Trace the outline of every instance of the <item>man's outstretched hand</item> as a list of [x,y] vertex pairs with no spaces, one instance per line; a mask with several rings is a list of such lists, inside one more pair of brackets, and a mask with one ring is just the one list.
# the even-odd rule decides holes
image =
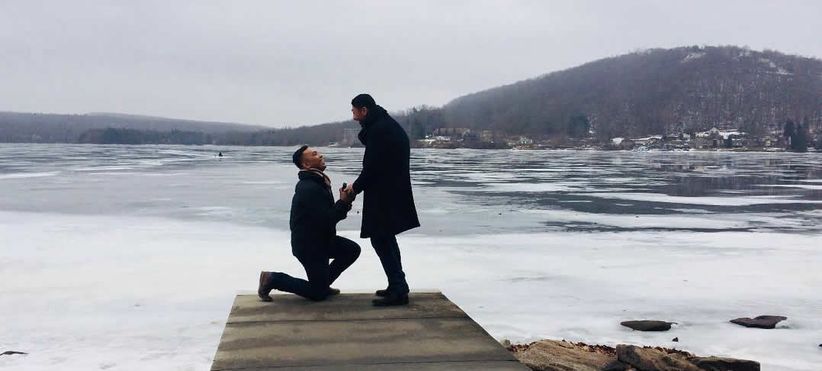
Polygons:
[[353,182],[352,184],[348,184],[346,188],[346,191],[352,193],[350,194],[356,195],[356,191],[355,193],[353,186]]
[[339,199],[342,200],[347,203],[352,204],[356,197],[350,185],[346,187],[341,187],[339,191],[340,192]]

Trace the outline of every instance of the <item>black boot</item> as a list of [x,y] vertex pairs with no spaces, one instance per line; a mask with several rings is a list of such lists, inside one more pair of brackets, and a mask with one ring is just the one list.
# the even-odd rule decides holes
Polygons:
[[375,293],[376,296],[381,297],[385,297],[389,295],[390,289],[388,288],[385,289],[379,290],[378,289]]
[[386,296],[382,298],[372,300],[373,306],[381,307],[390,306],[395,306],[406,305],[409,303],[408,294],[400,294],[388,292]]
[[269,294],[272,289],[270,281],[271,281],[271,272],[262,271],[259,278],[258,293],[258,297],[263,301],[267,302],[271,302],[273,300]]

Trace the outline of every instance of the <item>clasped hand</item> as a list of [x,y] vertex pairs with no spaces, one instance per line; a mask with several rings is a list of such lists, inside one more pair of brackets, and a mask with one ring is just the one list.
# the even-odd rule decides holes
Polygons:
[[339,188],[339,193],[340,191],[339,199],[344,201],[345,202],[349,203],[353,203],[356,197],[356,193],[354,191],[352,186],[348,184],[348,186]]

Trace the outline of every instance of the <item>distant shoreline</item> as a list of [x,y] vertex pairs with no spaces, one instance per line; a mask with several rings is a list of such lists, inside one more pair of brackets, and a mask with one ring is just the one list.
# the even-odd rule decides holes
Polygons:
[[[529,148],[510,147],[506,148],[479,148],[468,146],[440,147],[432,147],[412,146],[411,149],[457,150],[483,150],[506,151],[591,151],[614,152],[633,152],[642,153],[646,152],[659,153],[671,153],[692,152],[707,153],[711,152],[734,153],[822,153],[822,150],[809,147],[806,152],[799,152],[778,148],[722,148],[700,149],[646,149],[642,150],[634,149],[623,149],[592,146],[551,147]],[[158,143],[128,144],[78,143],[52,142],[0,142],[0,145],[66,145],[89,146],[123,146],[130,147],[171,146],[224,148],[239,147],[255,147],[288,148],[295,147],[299,145],[239,145],[233,144],[229,145],[217,144],[172,144]],[[350,149],[365,148],[361,146],[345,146],[317,145],[321,148]]]

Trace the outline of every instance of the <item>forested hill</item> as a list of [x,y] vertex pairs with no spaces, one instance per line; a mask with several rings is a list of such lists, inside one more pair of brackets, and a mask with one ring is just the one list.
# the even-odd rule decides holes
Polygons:
[[265,127],[231,123],[173,119],[149,116],[131,115],[111,113],[94,113],[74,115],[7,112],[0,112],[0,142],[38,142],[51,143],[55,142],[74,143],[81,142],[103,132],[107,129],[116,129],[108,132],[125,133],[150,132],[155,133],[169,133],[173,131],[179,136],[181,132],[190,135],[205,136],[213,134],[235,132],[241,133],[259,131]]
[[443,125],[451,127],[479,128],[551,136],[564,134],[569,121],[578,116],[586,116],[599,138],[709,129],[713,126],[739,128],[752,133],[760,133],[770,127],[781,127],[787,118],[817,128],[822,127],[822,60],[788,55],[772,51],[761,52],[735,47],[683,47],[672,49],[655,49],[599,60],[566,70],[457,98],[443,107]]

